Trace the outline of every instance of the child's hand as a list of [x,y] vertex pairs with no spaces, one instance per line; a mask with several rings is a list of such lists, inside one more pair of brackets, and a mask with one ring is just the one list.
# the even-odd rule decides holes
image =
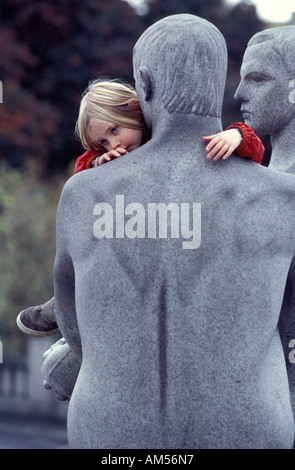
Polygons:
[[92,166],[95,167],[99,166],[112,160],[116,158],[120,157],[125,154],[128,153],[127,150],[126,150],[122,148],[118,148],[116,149],[112,149],[112,150],[108,152],[103,154],[104,155],[99,156],[92,162]]
[[213,157],[214,162],[222,157],[223,161],[227,159],[241,143],[241,136],[240,132],[236,129],[231,129],[212,135],[202,137],[205,140],[210,141],[206,148],[207,153],[208,151],[207,158],[210,159]]

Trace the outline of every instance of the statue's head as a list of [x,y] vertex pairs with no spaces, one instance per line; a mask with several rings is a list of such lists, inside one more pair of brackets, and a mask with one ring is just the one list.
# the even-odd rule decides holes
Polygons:
[[153,113],[158,112],[164,108],[170,114],[176,113],[220,117],[227,69],[227,51],[225,41],[221,33],[214,25],[203,19],[190,14],[183,14],[170,16],[155,23],[143,33],[134,47],[133,64],[136,89],[143,113],[149,126],[151,122]]
[[234,97],[241,102],[241,109],[245,122],[253,128],[257,133],[273,135],[282,130],[295,116],[294,90],[295,84],[295,26],[286,26],[266,30],[255,34],[248,43],[244,56],[241,71],[241,80]]

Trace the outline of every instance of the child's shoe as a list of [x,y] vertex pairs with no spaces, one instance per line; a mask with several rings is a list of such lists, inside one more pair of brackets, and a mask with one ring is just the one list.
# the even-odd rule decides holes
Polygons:
[[51,335],[55,333],[59,330],[57,324],[55,320],[55,313],[54,306],[55,308],[54,297],[44,304],[36,306],[29,307],[19,313],[17,317],[17,325],[22,332],[29,335],[34,336],[47,336]]

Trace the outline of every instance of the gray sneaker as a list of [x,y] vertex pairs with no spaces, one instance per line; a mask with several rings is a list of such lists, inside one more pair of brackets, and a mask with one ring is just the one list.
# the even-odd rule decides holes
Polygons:
[[37,337],[47,336],[51,335],[55,333],[59,330],[57,324],[55,320],[55,308],[54,297],[48,301],[44,304],[36,306],[29,307],[19,313],[16,320],[18,328],[24,333],[33,336],[39,336]]

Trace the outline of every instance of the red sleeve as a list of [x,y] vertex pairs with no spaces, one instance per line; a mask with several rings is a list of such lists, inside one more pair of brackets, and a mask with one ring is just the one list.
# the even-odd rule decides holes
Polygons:
[[92,168],[90,166],[90,165],[97,155],[97,152],[92,151],[94,150],[89,150],[85,152],[85,153],[78,157],[77,161],[76,159],[74,174],[75,174],[84,170]]
[[227,130],[233,128],[237,128],[241,132],[242,136],[242,140],[239,146],[237,147],[236,152],[239,156],[243,157],[247,157],[258,163],[261,163],[265,149],[261,141],[258,137],[254,132],[251,127],[242,122],[237,122],[227,127]]

